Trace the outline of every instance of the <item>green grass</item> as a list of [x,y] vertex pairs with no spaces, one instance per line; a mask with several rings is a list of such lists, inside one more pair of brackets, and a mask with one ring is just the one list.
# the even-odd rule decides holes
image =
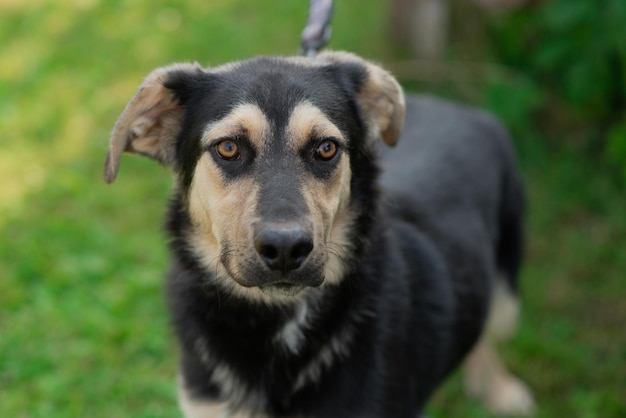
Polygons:
[[[170,184],[168,172],[152,162],[132,156],[124,157],[118,180],[111,186],[104,185],[101,174],[109,133],[117,117],[145,75],[155,67],[178,61],[197,61],[210,66],[259,54],[291,54],[296,51],[306,14],[306,1],[213,0],[201,2],[148,1],[138,2],[83,0],[73,2],[0,1],[0,417],[179,417],[175,395],[176,351],[162,296],[163,275],[167,268],[166,238],[160,227]],[[624,275],[626,268],[626,196],[605,168],[577,153],[564,154],[535,147],[523,130],[518,138],[529,190],[530,219],[528,261],[523,277],[524,314],[519,335],[504,351],[511,367],[527,380],[538,396],[540,417],[620,417],[626,412],[626,311]],[[332,47],[351,50],[382,62],[394,57],[385,33],[384,3],[359,0],[338,1]],[[462,396],[457,375],[437,395],[430,411],[433,417],[484,417],[484,409]]]

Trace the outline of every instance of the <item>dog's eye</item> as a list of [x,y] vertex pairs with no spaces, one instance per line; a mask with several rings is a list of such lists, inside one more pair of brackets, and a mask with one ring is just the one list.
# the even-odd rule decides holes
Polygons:
[[227,139],[221,141],[215,145],[215,149],[217,153],[222,159],[229,160],[237,160],[240,156],[239,150],[237,145],[234,141]]
[[336,142],[329,139],[327,139],[320,142],[316,150],[316,158],[323,161],[328,161],[332,159],[336,155],[338,151],[338,146]]

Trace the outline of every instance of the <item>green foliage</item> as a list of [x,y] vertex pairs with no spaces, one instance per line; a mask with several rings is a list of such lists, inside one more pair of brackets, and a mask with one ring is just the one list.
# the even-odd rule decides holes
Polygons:
[[621,174],[622,178],[626,179],[626,119],[612,128],[608,135],[606,151],[605,154],[608,161],[621,168]]
[[[604,0],[599,2],[586,0],[551,0],[539,7],[528,9],[506,17],[492,20],[490,35],[498,60],[519,70],[527,76],[532,84],[548,93],[540,109],[552,130],[574,128],[583,131],[585,136],[583,147],[595,149],[598,141],[615,167],[626,166],[626,156],[623,151],[623,127],[626,122],[626,11],[626,3],[622,0]],[[564,143],[572,138],[564,138],[560,141]]]
[[524,141],[517,141],[518,151],[525,159],[537,161],[541,159],[546,155],[545,148],[545,141],[543,136],[537,134],[535,127],[528,122],[533,120],[535,113],[540,109],[545,96],[538,86],[528,79],[520,76],[516,82],[504,84],[492,81],[485,86],[483,94],[483,101],[485,106],[506,122],[507,126],[515,135]]
[[626,52],[626,24],[626,3],[620,0],[606,0],[599,2],[584,0],[550,0],[541,7],[517,13],[496,23],[492,38],[500,59],[506,64],[512,65],[530,75],[539,83],[548,87],[568,102],[596,116],[601,116],[616,110],[615,105],[623,108],[626,95],[624,88]]

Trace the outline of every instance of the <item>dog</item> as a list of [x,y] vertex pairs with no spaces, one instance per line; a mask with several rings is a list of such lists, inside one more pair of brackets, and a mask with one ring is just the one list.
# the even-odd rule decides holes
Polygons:
[[523,244],[524,195],[511,142],[502,126],[487,113],[427,96],[406,97],[394,77],[379,66],[348,52],[324,52],[315,57],[260,57],[206,69],[196,64],[176,64],[153,71],[126,107],[113,130],[104,170],[105,181],[115,180],[123,152],[146,155],[172,170],[176,182],[167,218],[172,258],[166,294],[180,348],[179,401],[186,418],[230,417],[419,417],[434,390],[457,366],[464,365],[467,390],[496,413],[531,414],[534,402],[526,385],[508,372],[497,356],[494,343],[513,331],[518,309],[516,291]]

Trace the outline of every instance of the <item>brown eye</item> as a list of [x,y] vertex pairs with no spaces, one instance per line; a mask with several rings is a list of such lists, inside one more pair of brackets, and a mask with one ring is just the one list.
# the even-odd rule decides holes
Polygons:
[[316,151],[316,155],[319,160],[327,161],[331,159],[337,154],[338,148],[337,144],[331,140],[323,140],[318,146]]
[[239,152],[237,144],[231,140],[224,140],[219,142],[215,147],[217,154],[222,158],[226,160],[235,160],[239,158]]

